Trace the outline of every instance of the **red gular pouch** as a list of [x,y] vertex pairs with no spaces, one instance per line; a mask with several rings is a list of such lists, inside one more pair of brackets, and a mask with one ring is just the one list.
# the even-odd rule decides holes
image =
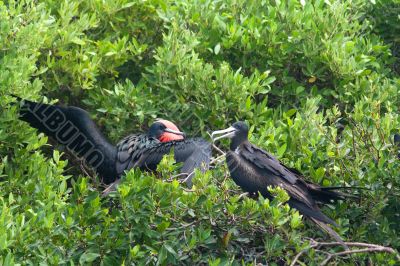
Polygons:
[[173,123],[167,120],[162,119],[158,119],[157,122],[161,123],[166,126],[166,129],[165,129],[163,134],[158,138],[160,142],[166,142],[179,140],[183,140],[185,137],[184,133],[180,131],[178,127]]

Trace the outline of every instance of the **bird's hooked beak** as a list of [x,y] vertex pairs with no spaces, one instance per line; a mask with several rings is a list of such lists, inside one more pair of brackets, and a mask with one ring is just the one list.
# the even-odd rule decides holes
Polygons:
[[[213,142],[215,142],[217,140],[224,138],[230,138],[234,137],[237,130],[237,129],[231,126],[231,127],[228,128],[223,130],[218,130],[211,133],[211,137]],[[216,136],[218,135],[222,135],[217,137]],[[225,134],[223,135],[220,134]]]
[[186,137],[186,134],[183,132],[174,130],[169,128],[165,128],[164,131],[165,132],[171,133],[177,135],[182,135],[180,136]]

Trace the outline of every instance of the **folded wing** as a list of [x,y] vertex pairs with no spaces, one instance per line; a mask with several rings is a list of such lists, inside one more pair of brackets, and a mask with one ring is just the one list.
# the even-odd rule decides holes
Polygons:
[[211,144],[203,139],[201,138],[195,138],[176,141],[163,142],[150,138],[145,138],[142,136],[131,136],[117,145],[118,155],[117,169],[119,172],[136,167],[143,169],[155,170],[159,162],[162,160],[163,156],[170,153],[171,149],[174,149],[174,157],[176,162],[182,162],[183,165],[179,172],[188,174],[187,183],[191,187],[191,181],[195,168],[204,171],[208,169],[211,156]]
[[291,171],[271,155],[257,147],[249,143],[245,145],[241,146],[240,151],[240,156],[245,160],[249,162],[255,170],[259,184],[259,190],[265,197],[268,193],[267,186],[278,186],[284,189],[290,197],[289,204],[294,208],[298,209],[302,214],[313,218],[325,223],[336,225],[334,221],[322,213],[320,209],[319,209],[313,196],[312,190],[320,187],[312,183],[307,183],[296,173]]

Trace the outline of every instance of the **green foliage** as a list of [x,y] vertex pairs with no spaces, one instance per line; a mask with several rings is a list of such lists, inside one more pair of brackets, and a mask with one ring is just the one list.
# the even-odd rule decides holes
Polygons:
[[371,20],[374,24],[373,32],[380,36],[389,46],[393,55],[396,56],[391,60],[393,61],[392,68],[398,76],[400,72],[399,56],[400,52],[400,40],[398,37],[400,33],[400,18],[398,15],[400,11],[400,2],[397,0],[381,0],[377,1],[376,5],[371,6],[368,12],[372,19]]
[[299,99],[313,95],[322,95],[327,97],[324,103],[330,105],[336,100],[354,102],[363,92],[352,92],[346,88],[364,79],[375,72],[381,73],[386,71],[385,63],[390,55],[389,50],[381,41],[370,34],[370,21],[365,19],[368,4],[364,1],[296,1],[242,1],[232,0],[230,1],[179,1],[175,12],[167,10],[164,15],[164,20],[173,21],[177,17],[186,22],[180,24],[182,29],[188,28],[197,34],[198,45],[196,51],[211,63],[218,64],[227,60],[234,69],[242,69],[248,76],[257,71],[269,71],[277,78],[271,93],[280,103],[289,100],[294,104],[293,97]]
[[[255,199],[239,196],[242,192],[228,176],[223,164],[204,174],[196,173],[192,192],[172,178],[176,172],[171,156],[162,161],[157,176],[132,170],[124,178],[116,193],[104,199],[89,177],[64,174],[70,166],[62,154],[48,147],[47,138],[16,119],[16,106],[10,104],[10,92],[37,101],[42,95],[61,102],[85,107],[110,139],[116,141],[130,132],[141,131],[158,116],[172,120],[189,134],[206,136],[207,131],[222,128],[239,119],[247,120],[250,126],[250,141],[273,153],[288,166],[302,171],[308,180],[327,186],[349,185],[363,187],[360,201],[340,202],[322,209],[340,225],[338,231],[346,240],[380,244],[400,249],[399,205],[400,187],[398,148],[393,145],[393,134],[400,130],[398,62],[398,1],[279,1],[275,0],[255,1],[232,0],[224,1],[121,0],[83,1],[0,1],[0,211],[0,264],[102,264],[151,264],[172,265],[176,264],[247,265],[254,263],[289,264],[298,252],[311,246],[308,238],[323,239],[327,237],[285,204],[288,198],[283,190],[270,188],[276,199]],[[384,254],[361,254],[331,261],[337,264],[362,262],[380,265],[395,265],[394,256]],[[299,259],[306,265],[315,265],[325,260],[325,254],[310,250]]]

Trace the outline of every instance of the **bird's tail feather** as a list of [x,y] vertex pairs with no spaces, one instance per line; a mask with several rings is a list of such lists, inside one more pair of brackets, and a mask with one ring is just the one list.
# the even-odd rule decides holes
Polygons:
[[368,188],[355,186],[330,186],[328,187],[321,187],[321,189],[326,190],[339,190],[343,189],[344,190],[353,190],[358,189],[365,190],[369,190]]
[[333,201],[349,199],[359,199],[359,196],[343,192],[337,190],[356,189],[362,189],[364,188],[354,187],[337,186],[327,187],[322,187],[312,184],[308,184],[308,187],[310,192],[313,199],[319,202],[326,203]]
[[343,240],[337,232],[335,231],[328,225],[311,217],[309,218],[316,224],[324,231],[328,234],[334,239],[338,242],[347,250],[349,249],[347,245],[345,244]]
[[288,202],[291,207],[296,209],[302,214],[305,216],[312,218],[324,223],[329,224],[336,226],[338,226],[335,221],[323,214],[320,209],[316,206],[312,208],[309,206],[301,202],[292,199]]

